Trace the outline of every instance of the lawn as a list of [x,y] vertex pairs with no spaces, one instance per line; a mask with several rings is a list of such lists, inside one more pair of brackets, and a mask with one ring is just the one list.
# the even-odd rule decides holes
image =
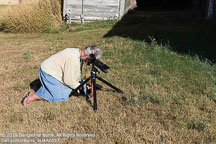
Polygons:
[[[171,22],[158,23],[159,18],[155,19],[151,18],[146,21],[142,20],[132,23],[128,23],[121,26],[121,22],[115,20],[90,22],[83,25],[73,22],[70,27],[63,24],[60,29],[50,33],[34,34],[6,33],[0,32],[0,79],[1,83],[0,90],[1,101],[0,116],[0,125],[1,143],[5,140],[24,140],[40,142],[47,141],[62,143],[141,143],[216,143],[216,81],[215,64],[204,54],[199,56],[197,51],[195,54],[183,53],[180,51],[181,45],[185,50],[185,46],[178,38],[186,35],[192,39],[194,32],[190,27],[188,31],[185,31],[185,23],[177,23]],[[100,76],[125,92],[121,95],[97,80],[97,82],[103,86],[103,90],[97,91],[98,111],[94,112],[91,105],[85,99],[85,97],[71,97],[68,101],[55,103],[42,101],[37,101],[23,107],[20,102],[25,94],[29,91],[33,91],[30,87],[31,83],[38,79],[38,72],[40,65],[45,59],[59,51],[69,47],[75,47],[82,48],[90,44],[97,44],[102,50],[103,54],[101,61],[111,67],[107,74],[100,72]],[[200,32],[199,38],[205,43],[208,41],[210,46],[214,46],[215,44],[211,37],[205,37],[210,30],[205,30],[206,25],[212,25],[208,22],[203,22],[198,24],[203,28]],[[154,32],[158,30],[158,37],[151,33],[155,27]],[[187,23],[193,24],[201,21],[191,20]],[[174,37],[172,30],[181,34]],[[163,25],[169,24],[169,28],[164,29]],[[163,41],[162,32],[166,30]],[[89,76],[89,72],[91,67],[88,67],[87,76]],[[147,35],[144,31],[145,27],[148,31]],[[197,45],[192,41],[190,45]],[[149,26],[154,22],[154,27]],[[136,34],[144,37],[136,37]],[[213,37],[216,33],[211,33]]]

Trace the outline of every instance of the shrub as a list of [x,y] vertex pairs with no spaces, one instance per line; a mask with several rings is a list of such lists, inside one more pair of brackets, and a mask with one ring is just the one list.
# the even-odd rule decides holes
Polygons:
[[53,30],[60,23],[61,19],[61,8],[60,1],[58,0],[45,0],[41,1],[37,1],[37,2],[33,1],[29,1],[25,3],[19,5],[8,7],[6,12],[2,18],[1,16],[0,23],[0,28],[2,31],[9,32],[33,33],[38,32],[48,32]]

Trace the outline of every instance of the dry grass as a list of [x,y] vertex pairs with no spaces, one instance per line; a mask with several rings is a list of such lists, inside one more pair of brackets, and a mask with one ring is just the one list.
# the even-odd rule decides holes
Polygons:
[[59,0],[54,0],[36,1],[31,0],[29,1],[19,5],[12,6],[5,8],[6,13],[5,11],[4,15],[2,15],[1,20],[0,27],[3,31],[8,32],[19,32],[26,33],[43,32],[47,32],[51,31],[56,28],[56,27],[59,23],[61,19],[61,6],[59,2]]
[[[1,83],[0,88],[1,104],[0,113],[0,134],[9,133],[17,134],[21,133],[54,134],[60,133],[75,134],[79,133],[90,134],[95,134],[96,138],[83,138],[77,137],[66,138],[66,135],[61,137],[58,143],[115,143],[119,144],[124,143],[201,143],[216,143],[216,115],[215,102],[216,98],[215,91],[215,74],[212,68],[209,64],[187,56],[183,56],[169,50],[159,45],[154,41],[150,44],[116,36],[108,38],[102,38],[110,29],[111,25],[106,22],[96,22],[90,23],[86,26],[74,26],[72,32],[61,32],[57,34],[18,34],[0,33],[0,62],[0,79]],[[95,113],[92,108],[86,101],[84,97],[71,97],[69,101],[56,103],[40,101],[34,102],[24,107],[19,103],[23,97],[28,91],[32,91],[29,86],[31,82],[38,78],[38,72],[41,62],[51,55],[67,47],[77,47],[81,48],[92,43],[99,45],[104,53],[101,61],[109,65],[111,68],[108,74],[101,73],[100,76],[124,91],[123,95],[114,92],[108,87],[100,83],[104,87],[102,91],[97,91],[98,105],[98,111]],[[56,138],[56,136],[50,137],[44,135],[40,138]],[[28,139],[38,139],[34,137]]]
[[[0,117],[1,126],[0,133],[54,133],[52,134],[61,133],[83,133],[96,134],[96,138],[83,138],[61,139],[60,143],[83,143],[91,142],[110,143],[114,143],[117,141],[125,142],[130,141],[136,141],[141,143],[143,141],[141,136],[142,126],[139,124],[144,124],[148,121],[147,117],[139,118],[139,123],[135,124],[137,117],[141,117],[138,113],[134,113],[134,108],[130,107],[126,108],[116,99],[122,95],[111,92],[98,92],[98,103],[99,109],[96,114],[83,98],[72,97],[69,101],[56,103],[40,102],[35,102],[24,107],[20,103],[21,99],[27,91],[31,91],[29,87],[30,82],[38,78],[38,70],[42,61],[47,57],[66,47],[82,47],[92,42],[88,40],[80,46],[81,40],[77,40],[72,38],[80,35],[73,35],[69,34],[63,35],[18,35],[10,34],[6,35],[1,33],[1,42],[2,44],[0,48],[1,62],[2,60],[0,78],[2,82],[1,88],[1,94],[2,98],[1,105],[1,119]],[[151,123],[149,122],[149,127],[146,128],[149,133],[151,133]],[[132,130],[136,125],[137,129]],[[152,140],[155,138],[152,135]]]

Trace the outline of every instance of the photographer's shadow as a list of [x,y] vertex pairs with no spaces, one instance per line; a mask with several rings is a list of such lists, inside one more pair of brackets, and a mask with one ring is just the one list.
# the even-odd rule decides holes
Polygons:
[[36,92],[38,91],[41,86],[41,83],[39,79],[35,79],[35,80],[31,82],[29,86],[30,86],[30,88]]

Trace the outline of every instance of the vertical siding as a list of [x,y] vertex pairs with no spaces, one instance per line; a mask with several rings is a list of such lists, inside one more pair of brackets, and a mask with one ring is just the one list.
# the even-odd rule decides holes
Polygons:
[[[98,19],[107,19],[111,17],[118,17],[121,15],[120,11],[121,9],[121,12],[124,12],[124,4],[121,8],[120,5],[126,0],[84,0],[84,18],[87,19],[91,20]],[[73,19],[80,19],[80,16],[82,12],[82,0],[65,0],[64,2],[64,6],[63,15],[65,15],[68,10],[70,10],[72,18]]]

